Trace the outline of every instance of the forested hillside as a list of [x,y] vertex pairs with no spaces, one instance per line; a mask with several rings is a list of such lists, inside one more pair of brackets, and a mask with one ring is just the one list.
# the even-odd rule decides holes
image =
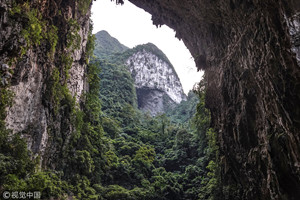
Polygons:
[[[103,111],[101,119],[102,125],[110,147],[105,156],[108,162],[102,182],[101,193],[105,199],[151,199],[156,200],[179,199],[209,199],[217,193],[215,186],[218,180],[218,168],[215,162],[218,151],[215,134],[209,127],[210,120],[209,113],[204,106],[204,99],[205,91],[196,91],[190,93],[188,100],[184,101],[166,114],[159,115],[154,117],[137,109],[135,102],[135,90],[129,85],[133,83],[125,72],[122,79],[118,76],[122,74],[116,65],[105,62],[99,64],[104,71],[107,67],[114,72],[119,79],[105,79],[105,85],[102,84],[100,90],[103,103]],[[193,109],[197,109],[197,114],[193,113]],[[105,90],[106,86],[111,90]],[[104,78],[107,75],[100,75]]]
[[95,42],[95,47],[94,54],[99,58],[107,58],[113,54],[116,53],[124,52],[125,50],[129,49],[129,48],[120,43],[117,39],[110,36],[108,32],[103,30],[95,34],[96,41]]
[[[194,91],[190,91],[186,101],[182,101],[174,107],[169,107],[166,113],[162,113],[154,117],[149,113],[139,110],[137,106],[137,97],[133,79],[128,69],[123,63],[126,58],[144,47],[140,45],[132,50],[112,54],[105,57],[97,56],[98,62],[101,69],[100,78],[100,98],[102,102],[102,115],[101,120],[105,135],[109,139],[110,149],[106,154],[109,164],[105,177],[102,183],[102,191],[105,199],[173,199],[208,199],[217,194],[216,188],[218,169],[215,161],[218,151],[215,134],[209,127],[210,119],[209,113],[204,106],[204,99],[205,91],[201,91],[195,87]],[[147,43],[146,47],[161,57],[167,59],[163,53],[154,46]],[[97,49],[96,45],[95,55],[101,55]],[[107,49],[117,49],[111,47]]]

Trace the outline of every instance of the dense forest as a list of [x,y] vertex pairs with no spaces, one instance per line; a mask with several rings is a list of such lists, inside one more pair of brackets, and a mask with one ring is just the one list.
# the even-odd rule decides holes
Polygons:
[[[215,132],[210,128],[210,113],[205,107],[205,83],[201,81],[188,95],[187,99],[164,113],[154,116],[139,110],[137,104],[137,97],[132,76],[122,61],[131,52],[143,47],[139,46],[135,49],[128,49],[122,46],[116,46],[110,51],[104,45],[105,53],[97,43],[95,51],[95,56],[91,56],[90,62],[88,66],[87,77],[89,84],[89,90],[83,97],[86,104],[78,105],[65,87],[58,84],[57,77],[53,76],[51,81],[57,94],[59,104],[58,111],[70,116],[75,127],[70,139],[63,136],[53,136],[53,140],[59,143],[66,144],[56,158],[58,164],[48,169],[40,169],[40,157],[33,157],[27,149],[25,141],[17,134],[11,137],[10,130],[5,129],[2,118],[1,124],[0,155],[0,191],[40,191],[42,199],[64,199],[71,196],[75,199],[139,200],[146,199],[160,200],[175,199],[213,199],[220,192],[217,188],[219,174],[218,161],[218,149]],[[158,51],[148,44],[146,47],[162,58],[167,59],[163,53]],[[90,35],[88,46],[94,47],[95,37]],[[2,98],[3,102],[9,100],[9,93],[6,100]],[[4,114],[4,108],[1,107],[0,111]]]

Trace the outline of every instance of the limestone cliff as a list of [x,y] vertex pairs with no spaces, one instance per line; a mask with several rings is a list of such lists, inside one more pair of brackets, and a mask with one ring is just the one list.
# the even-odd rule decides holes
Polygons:
[[176,72],[170,62],[163,57],[161,57],[152,52],[161,52],[155,45],[148,43],[148,44],[139,46],[134,49],[135,53],[127,58],[125,64],[128,66],[134,80],[136,89],[137,91],[138,105],[141,110],[148,111],[153,115],[165,112],[167,108],[174,105],[179,103],[183,100],[186,100],[186,97],[183,91],[182,86]]
[[139,109],[150,113],[154,115],[165,112],[167,108],[171,107],[186,99],[186,97],[183,91],[181,83],[174,68],[164,53],[153,44],[149,43],[143,45],[139,45],[132,49],[129,49],[120,43],[117,39],[112,37],[105,31],[101,31],[96,34],[96,46],[94,52],[97,57],[103,59],[107,59],[114,63],[121,65],[125,65],[124,69],[129,71],[134,81]]
[[[63,92],[63,87],[67,87],[71,95],[80,103],[80,97],[87,87],[85,83],[85,73],[87,53],[86,48],[90,24],[90,13],[89,8],[92,1],[62,1],[58,0],[50,1],[24,1],[6,0],[0,2],[0,64],[7,64],[12,73],[12,77],[7,81],[6,85],[2,85],[1,91],[9,88],[14,94],[13,103],[11,107],[7,108],[6,127],[16,133],[20,133],[27,140],[29,149],[36,155],[40,155],[43,161],[45,166],[49,166],[50,161],[58,150],[62,148],[71,132],[74,128],[70,121],[70,116],[62,110],[63,101],[69,94],[62,95],[58,92]],[[52,142],[57,138],[63,138],[63,143]]]

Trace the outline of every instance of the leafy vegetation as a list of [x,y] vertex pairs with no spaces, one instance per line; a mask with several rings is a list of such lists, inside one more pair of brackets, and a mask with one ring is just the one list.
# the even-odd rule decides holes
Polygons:
[[92,0],[77,0],[78,4],[78,6],[77,6],[79,10],[81,13],[82,14],[86,14],[90,7],[92,2]]
[[31,7],[28,1],[23,1],[25,2],[19,3],[13,2],[13,6],[10,10],[10,16],[18,15],[22,15],[23,18],[26,19],[22,29],[21,33],[27,43],[23,46],[21,46],[21,56],[25,54],[30,47],[35,46],[41,45],[42,42],[46,42],[49,47],[50,56],[53,56],[55,52],[55,48],[57,44],[58,40],[57,32],[58,34],[58,28],[47,21],[43,19],[38,9]]
[[67,42],[67,48],[70,48],[72,51],[80,49],[81,38],[79,34],[79,31],[80,27],[76,19],[74,19],[70,18],[67,23],[68,23],[68,27]]
[[190,90],[187,97],[187,101],[183,101],[174,109],[171,108],[166,111],[166,115],[170,118],[173,123],[182,124],[188,125],[189,120],[195,115],[198,102],[199,102],[199,98],[196,93],[191,90],[191,92]]

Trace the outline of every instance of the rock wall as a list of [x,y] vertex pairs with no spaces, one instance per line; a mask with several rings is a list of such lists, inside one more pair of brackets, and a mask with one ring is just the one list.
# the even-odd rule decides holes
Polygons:
[[166,111],[167,107],[177,104],[186,99],[181,83],[175,71],[172,66],[165,61],[160,58],[152,53],[144,49],[136,52],[127,59],[125,64],[129,67],[130,73],[131,73],[135,83],[135,87],[137,91],[138,105],[141,110],[148,111],[153,115]]
[[298,51],[296,35],[290,36],[289,31],[293,32],[293,27],[289,30],[288,21],[298,24],[292,17],[300,10],[299,1],[280,1],[270,0],[262,1],[250,0],[246,1],[226,0],[211,1],[207,0],[192,0],[183,2],[179,0],[162,1],[130,0],[131,2],[152,14],[153,23],[158,26],[165,24],[176,30],[176,36],[182,40],[191,52],[199,69],[205,69],[207,86],[206,103],[212,114],[212,124],[218,132],[218,139],[220,147],[220,154],[222,199],[286,199],[295,200],[300,198],[300,135],[300,72],[294,52]]
[[71,133],[73,128],[70,122],[70,117],[64,116],[62,112],[55,113],[54,108],[56,104],[53,91],[54,71],[58,72],[58,81],[61,87],[66,83],[71,95],[75,97],[77,103],[79,103],[81,94],[86,90],[85,77],[85,70],[86,66],[85,55],[85,49],[88,37],[89,27],[89,19],[90,13],[89,8],[92,1],[87,1],[84,5],[82,0],[76,2],[71,0],[63,1],[59,0],[49,1],[39,1],[37,0],[26,2],[15,0],[5,0],[0,2],[0,64],[4,63],[8,65],[13,74],[9,81],[10,85],[9,89],[14,93],[13,106],[7,109],[6,126],[14,133],[20,133],[23,137],[27,139],[29,149],[36,155],[40,155],[45,166],[48,166],[54,155],[63,145],[55,142],[53,138],[65,135],[65,139]]
[[[149,112],[152,116],[154,116],[160,113],[163,113],[165,109],[164,100],[164,92],[156,89],[145,88],[141,87],[143,88],[136,89],[138,104],[138,108],[143,111],[145,112]],[[173,100],[169,99],[167,100],[171,101]]]
[[291,36],[292,47],[292,51],[296,54],[296,58],[299,66],[300,66],[300,12],[298,12],[287,19],[288,26],[289,28],[289,32]]

